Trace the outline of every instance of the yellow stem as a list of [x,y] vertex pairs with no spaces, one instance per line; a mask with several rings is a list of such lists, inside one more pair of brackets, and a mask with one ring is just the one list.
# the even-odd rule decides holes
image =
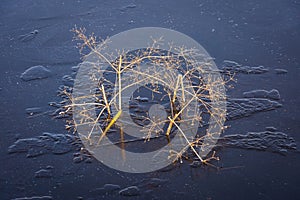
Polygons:
[[118,77],[119,91],[119,106],[118,104],[119,108],[119,112],[121,109],[121,102],[122,104],[121,95],[122,88],[121,83],[121,68],[122,62],[122,58],[121,54],[119,58],[118,73]]
[[115,123],[121,115],[122,114],[122,110],[119,110],[118,112],[113,118],[105,129],[98,141],[98,146],[99,144],[103,138],[109,130],[114,123],[115,125]]
[[101,84],[103,97],[105,104],[106,108],[108,112],[109,117],[110,119],[111,114],[110,107],[108,103],[106,95],[104,86],[102,85]]

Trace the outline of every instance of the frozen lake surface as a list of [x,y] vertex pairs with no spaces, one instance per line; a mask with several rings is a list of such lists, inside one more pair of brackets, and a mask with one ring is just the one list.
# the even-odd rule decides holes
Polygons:
[[[233,1],[210,0],[198,1],[135,1],[131,0],[101,1],[90,0],[84,1],[32,1],[3,0],[0,4],[0,46],[1,50],[0,87],[0,148],[0,199],[152,199],[203,199],[207,200],[222,199],[298,199],[300,195],[299,187],[300,167],[299,147],[300,137],[299,97],[300,73],[300,4],[299,0]],[[132,174],[115,171],[97,161],[83,146],[77,135],[65,130],[65,120],[72,117],[59,115],[66,100],[57,94],[63,87],[71,89],[77,64],[81,62],[81,56],[76,48],[76,42],[72,41],[73,35],[70,31],[75,25],[86,28],[88,34],[93,32],[98,36],[105,38],[126,30],[139,27],[161,27],[173,29],[190,36],[204,47],[215,60],[219,70],[234,73],[237,80],[227,91],[228,100],[226,130],[219,140],[216,151],[220,161],[212,161],[219,169],[184,160],[161,170],[145,174]]]

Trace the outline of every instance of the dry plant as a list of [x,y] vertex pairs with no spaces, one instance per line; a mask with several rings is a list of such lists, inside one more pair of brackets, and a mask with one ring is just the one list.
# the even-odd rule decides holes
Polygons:
[[[110,135],[117,136],[122,144],[142,139],[130,139],[126,140],[124,136],[124,131],[132,126],[138,127],[143,134],[139,136],[146,142],[154,139],[165,137],[168,142],[171,140],[175,133],[182,135],[182,143],[186,145],[180,152],[170,151],[169,159],[176,161],[186,158],[191,159],[185,152],[189,149],[193,154],[202,164],[214,166],[210,161],[219,159],[214,151],[208,156],[204,158],[199,152],[204,144],[205,139],[214,139],[219,137],[216,132],[208,132],[209,119],[224,130],[225,112],[218,107],[215,102],[211,101],[211,94],[215,95],[214,98],[224,103],[226,98],[222,92],[218,91],[210,91],[220,86],[224,86],[226,82],[221,78],[215,78],[207,73],[207,68],[211,63],[211,58],[202,58],[200,63],[198,58],[202,56],[196,49],[187,49],[184,47],[176,47],[169,43],[169,50],[162,50],[158,47],[164,42],[162,38],[152,38],[152,43],[146,48],[128,52],[123,51],[118,53],[118,57],[112,54],[103,53],[103,51],[109,43],[109,39],[100,40],[93,35],[86,36],[85,29],[75,27],[72,31],[74,34],[74,39],[80,41],[77,46],[82,54],[86,48],[107,63],[94,63],[93,66],[103,76],[99,77],[95,74],[90,74],[90,80],[97,82],[98,87],[95,89],[95,93],[91,97],[83,96],[75,98],[93,98],[95,102],[91,103],[97,111],[97,118],[95,119],[82,109],[80,124],[69,120],[68,128],[73,125],[75,129],[79,126],[89,124],[92,130],[84,136],[89,141],[91,145],[106,145],[101,143],[103,137]],[[186,129],[181,128],[182,122],[190,125],[199,124],[198,133],[192,138],[186,134]],[[65,106],[65,111],[72,111],[76,106],[84,107],[84,104],[78,104],[72,95],[66,92],[70,100],[69,104]],[[126,97],[126,90],[139,84],[144,85],[138,88],[132,96]],[[125,111],[123,104],[128,105],[129,109]],[[160,109],[163,109],[166,115],[161,115]],[[121,116],[129,116],[133,120],[127,121],[128,118]],[[153,104],[160,105],[151,110]],[[203,73],[205,74],[209,84],[204,79]],[[200,66],[195,69],[195,65]],[[192,103],[197,101],[197,105]],[[169,73],[175,71],[178,73]],[[146,70],[143,66],[147,66]],[[124,100],[128,100],[125,104]]]

